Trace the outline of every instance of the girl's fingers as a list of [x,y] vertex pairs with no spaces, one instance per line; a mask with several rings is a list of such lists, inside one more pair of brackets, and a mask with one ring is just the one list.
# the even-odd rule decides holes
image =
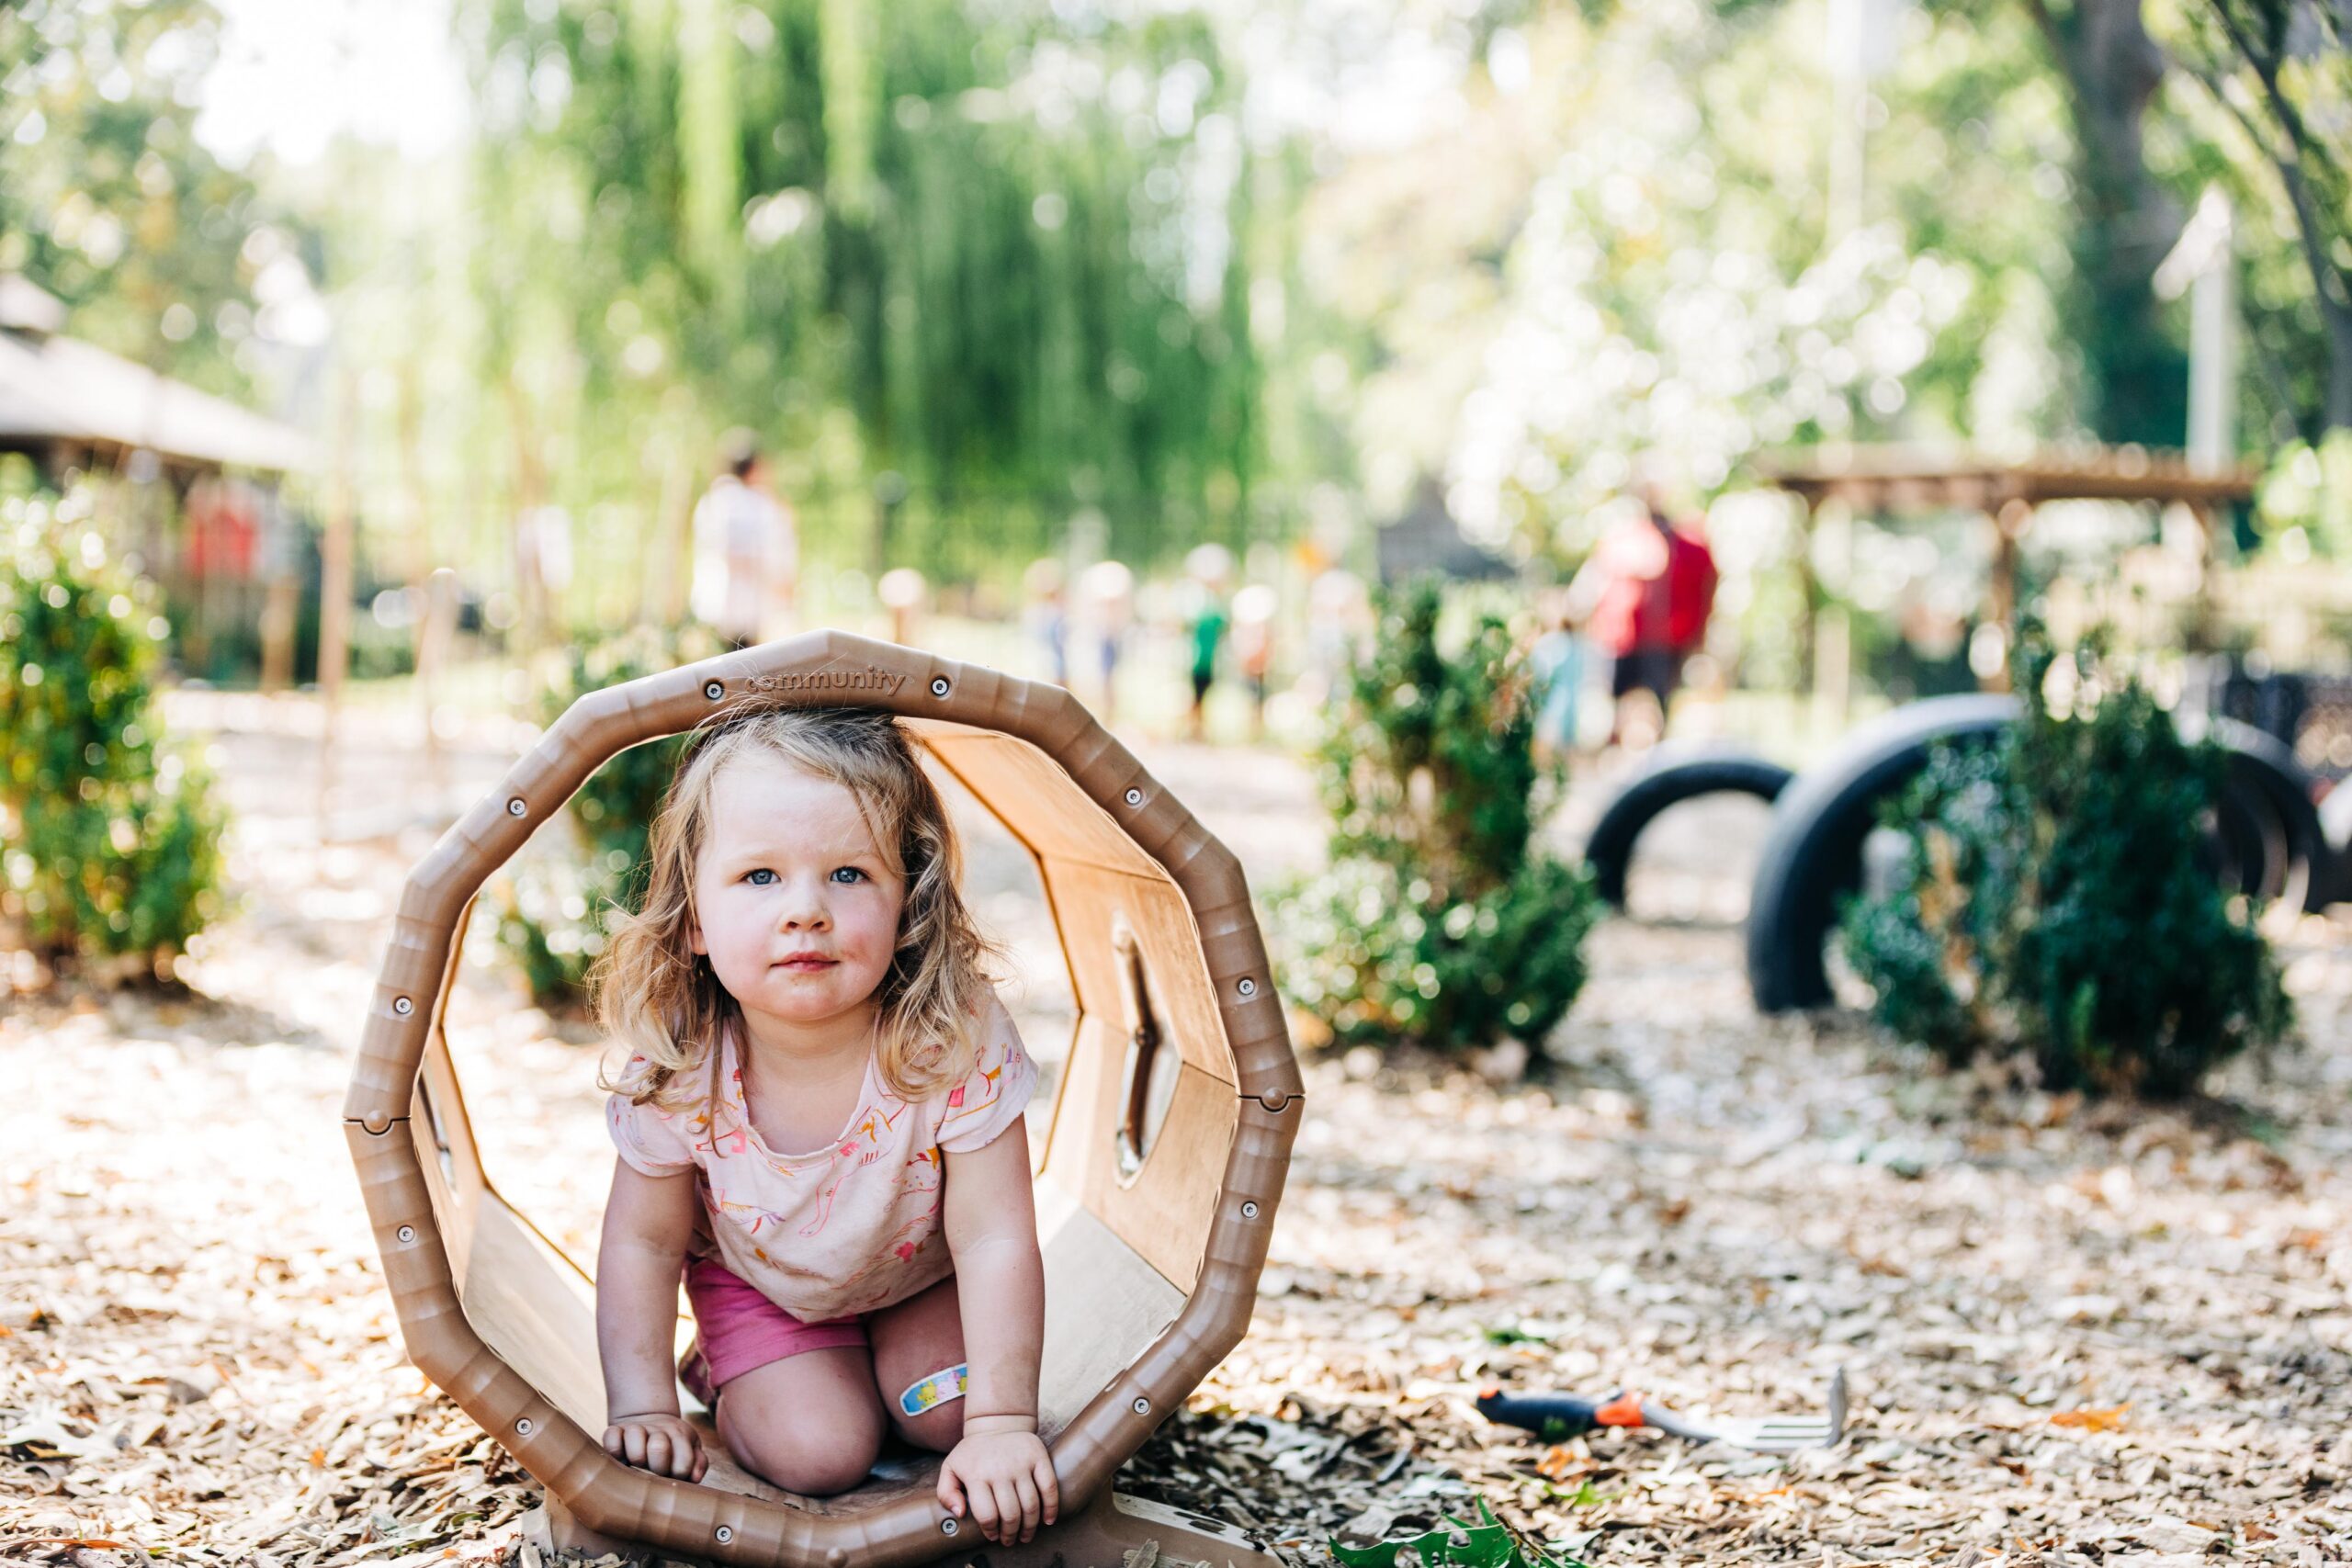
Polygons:
[[624,1456],[629,1465],[643,1468],[646,1462],[647,1438],[643,1427],[634,1425],[626,1425],[622,1429],[625,1448]]
[[625,1453],[619,1428],[609,1426],[604,1432],[601,1439],[603,1448],[616,1459],[625,1458]]
[[1017,1492],[1010,1480],[999,1480],[992,1484],[999,1517],[998,1542],[1003,1545],[1013,1545],[1019,1537],[1023,1517],[1021,1506]]
[[961,1517],[966,1511],[963,1489],[960,1479],[951,1467],[943,1465],[937,1488],[937,1495],[940,1504],[953,1517]]
[[992,1540],[996,1540],[995,1528],[999,1515],[999,1509],[992,1487],[988,1483],[976,1481],[966,1487],[972,1517],[985,1538]]
[[649,1434],[646,1442],[646,1468],[654,1473],[664,1474],[669,1473],[672,1448],[671,1439],[666,1432],[657,1429]]
[[1020,1542],[1025,1543],[1034,1538],[1041,1519],[1042,1503],[1034,1478],[1027,1473],[1018,1473],[1014,1479],[1013,1485],[1020,1508],[1021,1521]]
[[1041,1498],[1043,1523],[1050,1525],[1057,1521],[1058,1511],[1058,1489],[1057,1481],[1049,1456],[1038,1461],[1033,1473]]

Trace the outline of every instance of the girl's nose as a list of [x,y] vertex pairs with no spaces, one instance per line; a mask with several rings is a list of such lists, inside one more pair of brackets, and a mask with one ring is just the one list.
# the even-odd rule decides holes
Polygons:
[[790,894],[783,902],[780,913],[782,927],[786,930],[820,930],[829,928],[830,919],[821,884],[807,885],[796,883],[792,886]]

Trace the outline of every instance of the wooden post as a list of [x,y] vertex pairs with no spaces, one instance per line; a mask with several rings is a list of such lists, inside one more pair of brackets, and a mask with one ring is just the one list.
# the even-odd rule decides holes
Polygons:
[[327,527],[322,547],[321,617],[318,653],[317,685],[322,710],[316,807],[320,840],[325,840],[334,783],[338,707],[347,660],[353,572],[354,502],[351,471],[356,407],[356,389],[351,372],[342,375],[327,501]]
[[2010,691],[2018,601],[2019,540],[2030,520],[2033,509],[2028,501],[2013,497],[2002,502],[1991,517],[1996,533],[1986,605],[1986,624],[1997,627],[2002,640],[2002,657],[1997,669],[1979,675],[1984,689],[1991,693]]

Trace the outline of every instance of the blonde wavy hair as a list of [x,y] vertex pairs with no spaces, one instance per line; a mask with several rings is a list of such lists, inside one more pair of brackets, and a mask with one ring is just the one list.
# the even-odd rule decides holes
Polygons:
[[986,964],[996,947],[979,932],[960,894],[961,849],[939,793],[916,759],[913,744],[891,714],[870,708],[778,708],[742,714],[699,732],[690,741],[651,827],[645,892],[637,912],[613,908],[611,936],[592,978],[599,1023],[628,1051],[628,1066],[601,1076],[602,1088],[675,1111],[694,1104],[689,1074],[708,1067],[708,1107],[718,1106],[718,1039],[741,1020],[741,1008],[690,942],[695,866],[711,834],[713,782],[732,761],[762,752],[848,788],[880,849],[904,877],[905,890],[893,961],[877,988],[876,1057],[883,1082],[900,1099],[917,1100],[969,1075],[978,1055],[972,1027],[990,998]]

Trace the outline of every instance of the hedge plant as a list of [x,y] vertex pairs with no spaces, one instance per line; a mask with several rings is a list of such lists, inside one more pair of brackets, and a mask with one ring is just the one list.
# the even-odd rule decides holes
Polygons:
[[1321,1021],[1339,1043],[1407,1043],[1441,1050],[1470,1049],[1516,1038],[1536,1048],[1565,1015],[1587,976],[1581,946],[1600,907],[1584,873],[1538,851],[1534,833],[1559,779],[1535,758],[1529,673],[1506,624],[1490,615],[1475,615],[1458,639],[1440,634],[1445,602],[1436,582],[1421,582],[1381,598],[1373,646],[1351,671],[1317,761],[1320,792],[1333,825],[1327,870],[1281,891],[1273,900],[1283,986],[1293,1003]]
[[154,682],[167,629],[152,584],[130,577],[110,561],[99,536],[86,530],[86,501],[34,496],[0,502],[0,924],[51,967],[102,979],[166,978],[191,939],[223,911],[221,840],[226,821],[209,774],[187,754],[165,745]]
[[[536,1004],[555,1010],[575,1013],[585,1009],[587,975],[604,948],[608,913],[614,906],[632,908],[642,893],[644,863],[652,821],[687,738],[672,736],[625,750],[600,767],[571,799],[565,813],[574,830],[572,842],[558,854],[537,854],[517,863],[493,889],[499,943],[515,964]],[[672,636],[641,627],[594,645],[574,645],[568,660],[540,694],[541,718],[551,724],[582,694],[718,654],[723,649],[709,633],[692,626]]]
[[2279,1040],[2292,1021],[2278,964],[2246,906],[2217,884],[2207,844],[2226,762],[2217,745],[2187,743],[2145,685],[2094,646],[2061,656],[2034,636],[2021,647],[2024,700],[2020,720],[1990,748],[1944,750],[1882,819],[1905,839],[1899,874],[1886,893],[1851,901],[1842,920],[1846,954],[1875,993],[1874,1016],[1897,1034],[1930,1045],[1956,1065],[1986,1055],[2027,1054],[2049,1087],[2162,1097],[2188,1093],[2210,1069],[2244,1050]]

